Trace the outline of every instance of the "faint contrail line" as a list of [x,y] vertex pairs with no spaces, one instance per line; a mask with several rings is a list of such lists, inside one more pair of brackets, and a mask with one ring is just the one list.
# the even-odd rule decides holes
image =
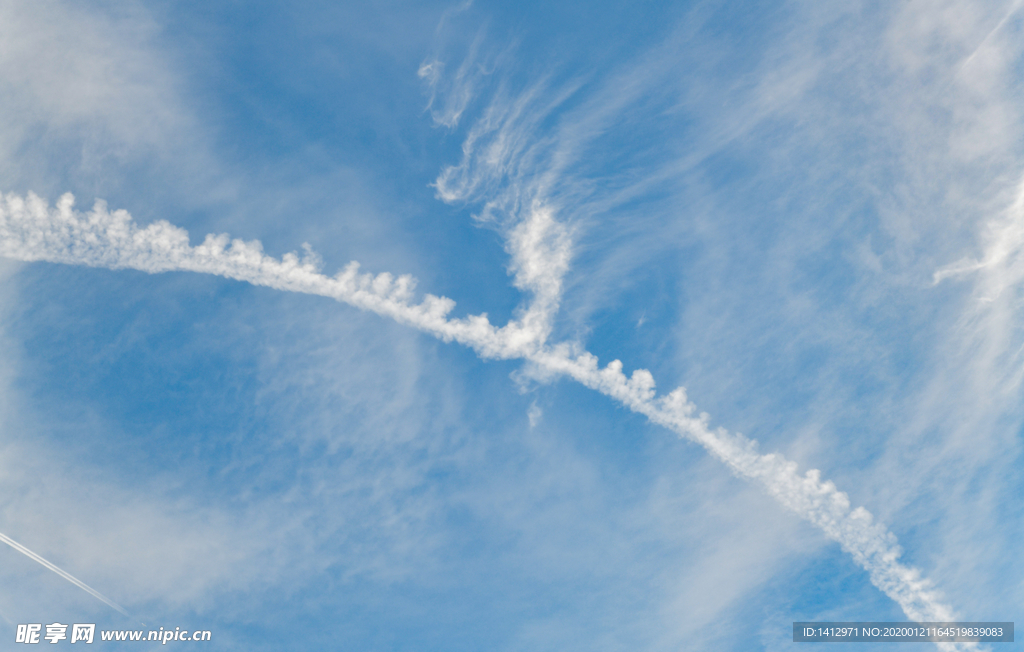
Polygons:
[[0,532],[0,541],[6,544],[47,568],[83,590],[122,614],[128,617],[128,613],[120,606],[83,582],[14,540]]

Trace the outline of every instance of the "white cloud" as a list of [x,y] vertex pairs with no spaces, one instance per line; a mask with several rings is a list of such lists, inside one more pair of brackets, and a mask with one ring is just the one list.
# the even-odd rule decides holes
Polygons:
[[527,412],[528,420],[531,428],[534,428],[541,420],[543,416],[543,411],[535,402],[532,403]]
[[187,155],[194,169],[208,166],[204,148],[198,145],[196,135],[203,131],[179,97],[182,80],[175,75],[165,54],[155,47],[160,27],[143,7],[131,0],[100,8],[86,3],[69,3],[62,0],[10,0],[0,4],[0,86],[5,98],[0,125],[0,169],[9,186],[46,190],[71,184],[88,188],[117,186],[126,166],[152,160],[163,161]]
[[[887,16],[881,39],[867,26],[846,39],[823,38],[834,17],[827,6],[785,40],[789,50],[769,53],[749,93],[729,93],[695,83],[679,105],[703,121],[686,155],[610,192],[593,194],[583,175],[567,173],[581,152],[637,98],[675,74],[685,87],[695,80],[680,73],[678,44],[669,44],[608,82],[547,139],[538,126],[580,88],[570,84],[561,95],[542,83],[517,94],[501,90],[470,130],[461,164],[447,168],[437,180],[438,195],[449,202],[483,202],[481,217],[502,224],[515,286],[535,295],[504,329],[491,325],[484,315],[458,320],[446,319],[454,303],[440,296],[412,304],[413,279],[359,274],[353,266],[334,278],[320,274],[313,256],[272,259],[258,245],[215,236],[192,248],[184,231],[162,222],[140,230],[123,215],[99,208],[88,214],[74,212],[66,201],[54,212],[32,198],[5,197],[4,252],[18,258],[159,271],[182,269],[213,273],[273,287],[331,296],[474,348],[485,357],[528,358],[540,374],[569,373],[720,452],[737,474],[757,480],[784,503],[822,527],[872,571],[872,579],[910,610],[928,611],[929,593],[893,555],[897,549],[880,528],[848,505],[843,494],[818,478],[799,474],[781,458],[751,454],[744,441],[709,431],[686,400],[671,408],[649,393],[654,380],[642,374],[631,382],[612,364],[603,370],[579,351],[545,348],[565,285],[607,298],[609,280],[642,263],[653,246],[675,246],[661,228],[621,227],[637,239],[613,250],[585,283],[567,277],[571,235],[581,235],[581,206],[597,211],[624,201],[688,169],[770,116],[788,117],[826,132],[852,134],[863,128],[882,153],[861,169],[844,163],[842,171],[875,192],[879,180],[896,179],[896,188],[878,198],[883,225],[869,250],[886,291],[918,282],[938,266],[959,258],[979,219],[1008,204],[1007,167],[1019,125],[1013,96],[1004,89],[1015,58],[1012,10],[972,3],[928,2],[902,5]],[[915,437],[954,412],[961,433],[985,431],[984,411],[1004,412],[1019,383],[1019,343],[1013,289],[1019,282],[1019,218],[1012,210],[992,223],[980,257],[968,256],[959,268],[976,270],[976,304],[954,332],[971,334],[962,348],[982,355],[950,355],[953,345],[940,350],[950,360],[917,399],[918,421],[892,437],[892,451],[915,451]],[[436,122],[453,128],[462,119],[483,78],[478,50],[449,75],[452,87],[444,91],[440,57],[431,59],[421,69]],[[870,504],[892,510],[922,490],[932,470],[965,452],[949,444],[948,428],[924,466],[897,473],[883,461],[871,472],[885,482],[858,481],[857,492],[887,496]],[[806,234],[767,254],[779,277],[791,270],[801,248],[813,248],[822,233],[808,228]],[[848,88],[879,89],[856,99],[869,109],[861,122],[825,91],[830,79],[849,80]],[[812,329],[822,318],[806,296],[790,296],[797,326]],[[957,402],[959,413],[948,407],[968,360],[972,385]],[[977,446],[961,458],[980,468],[992,454],[992,446]],[[838,398],[820,405],[815,417],[827,425]],[[853,330],[841,315],[827,315],[825,328]],[[876,83],[878,70],[896,75],[891,85]],[[997,171],[994,179],[980,180],[976,170]],[[820,42],[834,42],[842,46],[822,54]],[[797,136],[817,143],[814,128]],[[849,336],[851,348],[861,347],[864,339]],[[779,161],[796,150],[780,146]],[[950,265],[939,271],[939,278],[956,270]],[[146,136],[126,133],[124,142]],[[858,307],[874,310],[870,299]]]
[[[6,388],[0,396],[17,408],[3,415],[4,442],[0,449],[0,520],[3,531],[148,621],[153,612],[199,615],[226,625],[250,609],[273,603],[281,594],[308,589],[310,578],[331,572],[342,581],[371,581],[383,586],[410,579],[427,582],[446,533],[436,526],[441,501],[423,480],[437,465],[452,464],[461,453],[452,389],[446,385],[446,365],[431,361],[415,331],[381,323],[372,314],[337,324],[337,305],[296,311],[293,296],[281,295],[283,305],[267,311],[265,302],[245,315],[246,303],[227,305],[204,333],[215,341],[206,351],[178,351],[184,357],[252,346],[235,339],[255,326],[261,345],[250,377],[256,387],[248,413],[252,421],[212,435],[201,418],[204,439],[232,453],[213,460],[204,452],[185,453],[182,465],[166,463],[159,425],[124,424],[100,417],[82,418],[79,407],[91,414],[90,406],[66,406],[72,416],[31,409],[39,399],[23,389]],[[91,614],[103,619],[116,614],[58,578],[2,546],[5,556],[0,612],[23,623],[32,612]],[[1,348],[5,372],[25,381],[25,362],[11,358],[15,345]],[[18,304],[3,303],[5,322],[18,313]],[[171,450],[192,447],[176,437]],[[96,453],[108,445],[119,454]],[[424,368],[433,370],[427,385]]]
[[600,369],[596,357],[567,344],[548,346],[533,332],[514,320],[502,328],[494,328],[483,315],[448,321],[446,315],[455,305],[451,300],[427,295],[420,304],[410,304],[414,280],[408,277],[396,279],[389,274],[359,274],[354,263],[333,278],[320,274],[315,257],[308,253],[302,261],[293,253],[278,260],[265,255],[259,242],[230,241],[229,236],[208,236],[200,246],[190,247],[187,232],[160,221],[140,230],[125,211],[110,212],[98,203],[90,213],[75,212],[71,195],[65,195],[53,210],[39,197],[0,196],[0,253],[10,258],[118,268],[131,268],[152,273],[175,270],[209,273],[283,290],[326,296],[391,318],[441,338],[471,346],[483,357],[525,359],[533,366],[535,375],[568,376],[703,446],[738,475],[762,485],[780,504],[817,526],[868,571],[872,582],[899,604],[910,619],[921,621],[951,621],[954,615],[916,570],[898,562],[902,552],[892,535],[863,508],[852,509],[848,497],[813,469],[800,476],[796,464],[777,454],[758,454],[756,442],[739,435],[709,428],[707,414],[696,415],[683,387],[657,398],[652,374],[640,368],[627,378],[618,359]]

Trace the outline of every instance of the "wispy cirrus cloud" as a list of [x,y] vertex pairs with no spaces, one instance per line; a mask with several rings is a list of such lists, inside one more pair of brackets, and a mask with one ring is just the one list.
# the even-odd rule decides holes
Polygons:
[[[494,63],[487,61],[481,49],[485,39],[485,30],[479,30],[456,69],[450,71],[439,41],[432,55],[421,63],[416,73],[425,85],[428,96],[427,109],[430,113],[435,125],[453,128],[457,126],[468,106],[479,90],[480,82]],[[444,11],[436,29],[436,34],[441,37],[450,27],[450,23],[464,13],[472,6],[473,0],[464,1]]]

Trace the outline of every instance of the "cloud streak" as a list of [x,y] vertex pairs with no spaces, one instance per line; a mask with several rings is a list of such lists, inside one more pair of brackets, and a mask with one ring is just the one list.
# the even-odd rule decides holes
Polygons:
[[[418,76],[424,83],[429,96],[426,109],[430,112],[435,125],[450,128],[455,127],[472,99],[481,78],[486,74],[484,62],[480,61],[480,48],[485,34],[480,30],[472,43],[466,56],[456,71],[450,75],[445,75],[445,64],[439,51],[435,51],[433,56],[422,62],[417,72]],[[460,4],[446,10],[439,21],[436,33],[440,34],[448,23],[471,7],[473,0],[466,0]]]
[[760,454],[756,441],[709,425],[709,415],[698,412],[682,387],[658,397],[652,373],[640,368],[627,378],[618,359],[600,368],[597,357],[573,343],[547,344],[551,318],[561,292],[561,276],[569,265],[570,235],[544,206],[534,206],[527,219],[510,231],[509,247],[516,287],[532,292],[535,301],[501,328],[490,323],[485,313],[454,320],[447,317],[456,304],[450,299],[429,294],[414,303],[415,280],[410,276],[360,273],[355,261],[333,276],[321,274],[318,258],[307,245],[303,257],[291,252],[278,259],[267,255],[258,241],[231,240],[228,235],[208,235],[201,244],[191,247],[187,231],[160,220],[141,229],[124,210],[111,211],[100,201],[88,212],[75,211],[73,196],[64,194],[54,208],[37,196],[0,195],[0,255],[23,261],[43,261],[116,269],[134,269],[150,273],[185,271],[207,273],[282,290],[325,296],[406,324],[446,341],[455,341],[472,348],[484,359],[524,359],[533,377],[552,379],[566,375],[705,448],[737,475],[760,485],[783,506],[818,527],[868,572],[872,583],[899,604],[908,617],[916,621],[951,621],[955,615],[919,571],[898,561],[902,552],[894,537],[862,507],[852,508],[848,496],[814,469],[800,475],[796,464],[775,453]]
[[127,617],[128,613],[120,606],[83,582],[17,542],[0,532],[0,540],[4,543],[50,570],[83,590]]

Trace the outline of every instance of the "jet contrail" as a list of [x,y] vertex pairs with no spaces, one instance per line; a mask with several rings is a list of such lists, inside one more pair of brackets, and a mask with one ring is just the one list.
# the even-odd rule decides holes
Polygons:
[[0,532],[0,541],[1,541],[47,568],[83,590],[122,614],[128,617],[128,613],[120,606],[83,582],[27,548]]
[[[795,463],[776,453],[759,454],[756,441],[708,425],[709,415],[697,412],[682,387],[658,398],[651,372],[640,368],[627,378],[618,359],[601,368],[596,357],[575,343],[546,344],[552,316],[559,303],[562,273],[568,266],[569,237],[564,229],[543,206],[534,206],[521,224],[510,232],[509,251],[513,256],[516,287],[533,292],[536,300],[502,328],[491,325],[485,313],[452,320],[447,317],[456,304],[451,299],[428,294],[417,304],[411,303],[414,278],[360,273],[354,261],[332,278],[320,273],[318,258],[308,250],[304,259],[292,252],[278,259],[266,255],[259,241],[232,240],[226,235],[208,235],[200,245],[191,247],[187,231],[162,220],[140,229],[125,210],[111,212],[99,200],[88,214],[73,210],[74,197],[65,193],[53,209],[44,200],[31,193],[24,197],[0,194],[0,255],[24,261],[46,261],[115,269],[130,268],[152,273],[176,270],[208,273],[282,290],[325,296],[394,319],[440,338],[469,346],[485,359],[523,359],[538,376],[568,376],[698,444],[740,476],[758,484],[787,509],[814,524],[868,572],[872,583],[897,603],[911,620],[919,622],[954,622],[954,614],[918,570],[900,563],[902,552],[894,536],[863,507],[852,508],[847,495],[813,469],[800,476]],[[975,645],[938,644],[943,650],[976,649]]]

